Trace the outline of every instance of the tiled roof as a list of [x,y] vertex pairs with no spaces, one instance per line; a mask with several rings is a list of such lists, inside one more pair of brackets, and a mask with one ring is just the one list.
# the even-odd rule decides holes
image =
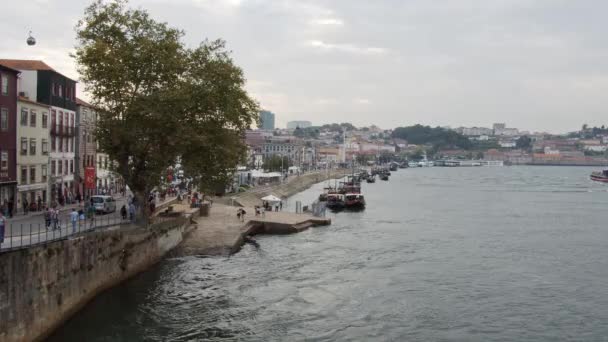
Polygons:
[[77,97],[76,100],[76,104],[78,105],[90,107],[92,108],[93,106],[85,101]]
[[6,59],[0,59],[0,64],[7,66],[7,67],[19,70],[48,70],[55,71],[55,70],[42,61],[38,60],[28,60]]

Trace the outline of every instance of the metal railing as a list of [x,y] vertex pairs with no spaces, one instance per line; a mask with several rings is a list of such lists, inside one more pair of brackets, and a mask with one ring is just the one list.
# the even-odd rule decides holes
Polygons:
[[95,216],[74,222],[74,223],[67,217],[56,220],[46,221],[39,217],[42,221],[38,223],[10,223],[5,227],[4,240],[0,245],[0,253],[12,250],[27,248],[34,246],[46,244],[85,233],[112,227],[131,224],[130,219],[123,220],[122,217],[113,215],[95,215]]

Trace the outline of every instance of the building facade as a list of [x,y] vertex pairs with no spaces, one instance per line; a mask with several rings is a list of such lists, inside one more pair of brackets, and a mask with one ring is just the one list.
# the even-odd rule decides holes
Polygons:
[[[97,152],[95,136],[95,132],[97,119],[97,114],[92,105],[82,100],[77,98],[76,125],[75,160],[75,171],[74,175],[76,186],[76,193],[85,199],[97,193],[94,188],[87,188],[85,182],[85,169],[92,168],[96,177]],[[97,180],[93,184],[97,186]]]
[[18,185],[17,187],[18,195],[16,199],[17,208],[23,209],[25,203],[29,203],[30,210],[40,210],[46,205],[48,205],[49,193],[49,181],[48,174],[50,129],[49,116],[49,106],[39,103],[24,97],[19,97],[17,107],[19,121],[17,125],[17,140],[19,148],[17,159]]
[[0,63],[21,72],[18,84],[19,95],[49,106],[50,118],[50,161],[49,165],[50,191],[50,202],[56,201],[61,204],[67,203],[74,199],[74,167],[75,143],[76,85],[75,81],[61,74],[43,62],[35,60],[15,60],[1,59]]
[[260,124],[259,128],[263,130],[274,130],[275,128],[275,114],[269,111],[261,111],[260,114]]
[[19,71],[0,62],[0,206],[6,204],[10,201],[15,202],[16,189],[17,183],[17,173],[16,169],[17,161],[16,145],[17,137],[17,132],[16,128],[17,124],[17,99],[18,87],[17,82]]

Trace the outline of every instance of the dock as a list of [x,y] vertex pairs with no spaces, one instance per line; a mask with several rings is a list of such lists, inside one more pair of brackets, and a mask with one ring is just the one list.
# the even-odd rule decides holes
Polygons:
[[[239,220],[236,215],[239,208],[222,204],[214,203],[208,216],[201,216],[194,218],[197,227],[185,240],[175,252],[178,256],[199,255],[228,255],[238,252],[244,243],[247,237],[263,234],[273,234],[280,235],[297,233],[316,226],[325,226],[331,224],[331,219],[315,217],[309,214],[299,214],[287,212],[267,212],[263,215],[255,216],[255,209],[251,207],[243,207],[246,213],[244,221]],[[179,207],[173,210],[182,210]]]

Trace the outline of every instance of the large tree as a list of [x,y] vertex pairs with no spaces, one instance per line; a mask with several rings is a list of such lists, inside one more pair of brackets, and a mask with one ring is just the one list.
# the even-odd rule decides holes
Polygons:
[[[104,1],[99,0],[88,7],[76,28],[78,41],[74,56],[87,91],[100,111],[96,135],[100,148],[117,162],[117,171],[125,180],[141,204],[146,202],[146,196],[155,187],[161,184],[167,169],[180,163],[187,177],[191,177],[202,190],[209,189],[226,181],[235,167],[243,158],[244,146],[241,138],[245,130],[258,119],[259,106],[244,90],[245,79],[242,70],[233,63],[223,41],[204,41],[196,48],[187,48],[181,41],[183,32],[164,23],[155,21],[145,10],[128,8],[127,0]],[[146,219],[149,214],[146,204],[140,214]]]

